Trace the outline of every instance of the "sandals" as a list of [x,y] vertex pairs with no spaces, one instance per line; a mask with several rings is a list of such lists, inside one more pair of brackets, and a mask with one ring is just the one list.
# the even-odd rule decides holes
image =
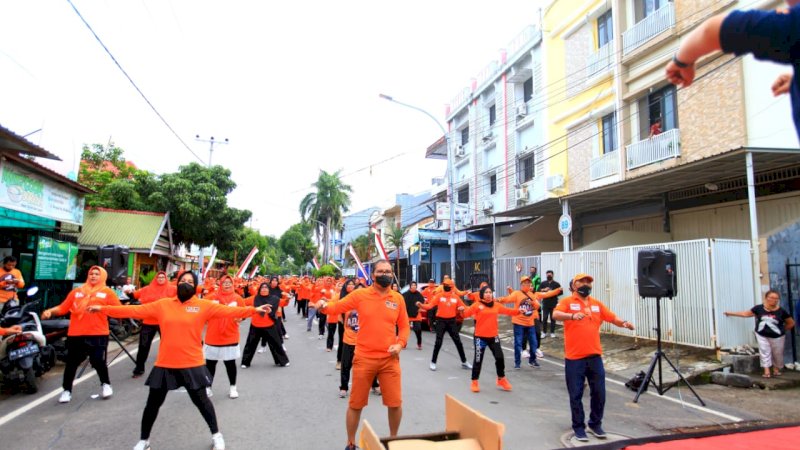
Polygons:
[[771,375],[769,374],[762,374],[762,378],[771,378]]
[[779,371],[775,371],[774,373],[773,371],[773,376],[776,377],[783,375],[781,374],[783,373]]

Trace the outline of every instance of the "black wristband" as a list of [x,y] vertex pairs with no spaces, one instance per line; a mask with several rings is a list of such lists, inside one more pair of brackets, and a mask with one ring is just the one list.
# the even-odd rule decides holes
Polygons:
[[687,68],[692,64],[685,63],[681,61],[677,58],[677,54],[675,54],[672,59],[673,63],[680,68]]

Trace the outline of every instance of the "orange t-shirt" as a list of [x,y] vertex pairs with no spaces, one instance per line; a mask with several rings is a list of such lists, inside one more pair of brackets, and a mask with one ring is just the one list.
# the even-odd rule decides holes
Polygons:
[[[218,346],[225,346],[239,344],[239,323],[235,319],[221,318],[219,319],[212,319],[208,321],[207,329],[205,337],[205,343],[209,345]],[[245,306],[244,301],[239,295],[234,292],[226,293],[220,290],[208,296],[206,300],[233,307],[240,306]]]
[[345,313],[344,326],[343,342],[349,345],[355,346],[357,342],[357,335],[359,328],[359,321],[358,312],[352,310]]
[[[259,314],[254,314],[251,318],[251,326],[258,328],[264,328],[271,327],[275,325],[275,321],[271,318],[269,314],[265,314],[263,317]],[[254,303],[256,296],[254,295],[243,300],[245,305],[250,307],[254,307],[256,305]]]
[[[6,271],[3,267],[0,267],[0,304],[4,303],[11,299],[15,298],[18,289],[24,288],[25,284],[21,272],[15,268],[10,271]],[[15,279],[19,281],[16,285],[10,284],[6,280]]]
[[71,314],[70,319],[70,324],[68,330],[68,336],[108,336],[109,332],[108,321],[105,313],[91,313],[87,311],[87,307],[95,305],[112,306],[121,304],[115,292],[111,289],[107,287],[103,288],[88,296],[83,293],[80,288],[73,289],[62,303],[55,308],[59,315]]
[[558,288],[557,290],[545,292],[545,293],[529,291],[527,295],[520,290],[514,291],[508,296],[502,299],[502,303],[514,303],[514,308],[522,310],[520,314],[512,318],[512,323],[515,324],[530,327],[535,326],[535,320],[539,318],[538,310],[542,299],[558,295],[561,291]]
[[496,300],[491,307],[480,301],[474,303],[462,313],[464,317],[475,316],[474,337],[493,338],[498,336],[498,316],[501,314],[512,316],[516,316],[520,314],[520,310],[505,307]]
[[399,343],[405,348],[410,331],[409,322],[403,298],[398,292],[389,290],[384,294],[380,293],[373,287],[368,287],[351,292],[342,300],[326,306],[324,313],[337,314],[352,310],[356,311],[359,319],[358,338],[356,344],[355,355],[368,358],[385,358],[390,356],[388,350],[389,346]]
[[436,285],[429,285],[427,286],[421,290],[421,292],[424,298],[428,301],[430,296],[431,296],[436,289]]
[[141,319],[150,318],[155,319],[160,326],[161,340],[155,366],[166,368],[185,368],[198,367],[206,364],[202,346],[202,332],[205,324],[210,320],[216,318],[244,318],[259,314],[251,307],[232,307],[193,297],[183,303],[175,297],[164,299],[144,305],[110,306],[102,308],[103,314],[94,313],[98,316],[108,316],[121,318],[128,317]]
[[449,292],[442,291],[434,293],[429,302],[422,305],[421,308],[427,311],[437,306],[436,318],[451,319],[456,317],[458,306],[466,307],[462,300],[453,291]]
[[[333,314],[327,313],[326,316],[327,316],[326,321],[327,324],[334,324],[338,322],[341,316],[341,314]],[[334,293],[334,294],[331,298],[330,296],[330,301],[333,302],[339,301],[340,295],[339,293]]]
[[582,312],[586,316],[581,320],[567,320],[562,322],[564,330],[565,358],[572,360],[579,359],[594,355],[602,355],[599,331],[603,321],[612,322],[617,320],[617,316],[601,302],[591,296],[585,301],[576,294],[559,300],[560,301],[554,310],[569,314]]

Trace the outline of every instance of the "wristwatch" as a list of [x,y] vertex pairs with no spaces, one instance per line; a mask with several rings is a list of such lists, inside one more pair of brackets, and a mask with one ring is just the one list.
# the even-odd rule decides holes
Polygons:
[[692,64],[682,62],[677,58],[677,54],[675,54],[672,59],[673,63],[680,68],[687,68]]

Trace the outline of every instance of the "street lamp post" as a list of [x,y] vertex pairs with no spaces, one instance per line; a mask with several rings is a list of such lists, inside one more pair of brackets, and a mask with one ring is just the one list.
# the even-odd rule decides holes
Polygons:
[[379,94],[380,98],[387,100],[392,102],[415,110],[424,114],[433,120],[441,130],[445,138],[448,169],[448,186],[449,194],[448,198],[450,222],[449,227],[450,261],[450,275],[453,280],[457,279],[455,271],[456,265],[454,230],[455,226],[455,210],[453,172],[453,160],[449,136],[442,124],[430,113],[418,107],[395,100],[393,97],[383,94]]
[[[324,230],[324,234],[328,236],[328,242],[325,242],[325,250],[323,253],[323,258],[324,260],[327,252],[328,254],[330,244],[330,240],[333,238],[327,225],[324,223],[315,219],[308,218],[307,220],[309,220],[317,223],[322,226]],[[323,263],[324,264],[328,263],[326,259]]]

